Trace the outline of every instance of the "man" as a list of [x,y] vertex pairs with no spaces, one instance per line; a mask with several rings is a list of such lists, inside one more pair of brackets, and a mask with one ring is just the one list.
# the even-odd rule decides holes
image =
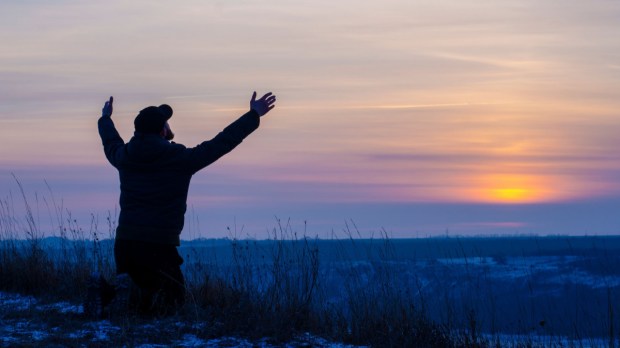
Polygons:
[[250,110],[212,139],[191,148],[172,142],[174,135],[168,122],[174,113],[170,105],[150,106],[140,111],[134,120],[135,132],[130,141],[126,144],[117,131],[111,118],[113,110],[113,96],[106,102],[97,124],[106,158],[119,171],[120,183],[120,214],[115,238],[114,253],[118,275],[128,274],[139,289],[139,296],[133,299],[132,303],[140,313],[148,315],[166,315],[174,313],[184,302],[185,284],[180,265],[184,262],[177,250],[183,225],[189,186],[192,175],[212,163],[239,145],[245,137],[258,128],[261,118],[275,107],[276,96],[269,92],[257,100],[255,91],[250,99]]

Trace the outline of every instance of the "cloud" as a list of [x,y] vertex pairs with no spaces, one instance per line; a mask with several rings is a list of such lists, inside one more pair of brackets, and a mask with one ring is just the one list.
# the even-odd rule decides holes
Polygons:
[[[617,56],[620,51],[617,1],[525,1],[413,2],[404,0],[295,3],[278,0],[270,3],[185,1],[181,3],[113,0],[103,3],[8,1],[0,14],[0,37],[7,48],[0,53],[0,133],[6,145],[0,148],[1,169],[19,172],[33,184],[37,177],[50,178],[74,205],[93,197],[93,207],[114,206],[117,187],[115,172],[104,162],[95,122],[108,95],[116,96],[114,120],[126,141],[133,135],[133,117],[143,106],[170,103],[175,109],[173,126],[181,143],[192,146],[213,136],[247,109],[251,91],[274,91],[278,96],[277,109],[261,120],[261,127],[229,155],[195,179],[195,204],[215,209],[220,204],[234,212],[235,205],[253,205],[270,200],[284,207],[311,201],[316,209],[332,201],[340,209],[355,202],[388,203],[479,201],[477,197],[538,191],[561,202],[616,195],[620,189],[617,149],[619,145]],[[495,221],[483,216],[469,223],[527,221],[510,217]]]

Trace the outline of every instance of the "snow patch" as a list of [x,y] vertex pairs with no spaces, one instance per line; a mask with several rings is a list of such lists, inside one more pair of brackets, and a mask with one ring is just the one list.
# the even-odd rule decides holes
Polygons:
[[22,295],[3,292],[0,292],[0,308],[3,309],[3,312],[8,311],[22,311],[27,310],[31,308],[38,302],[34,297],[28,296],[22,296]]
[[95,341],[105,341],[109,340],[109,334],[113,334],[119,332],[120,332],[120,328],[111,324],[110,322],[106,320],[90,323],[89,326],[93,329],[92,332]]

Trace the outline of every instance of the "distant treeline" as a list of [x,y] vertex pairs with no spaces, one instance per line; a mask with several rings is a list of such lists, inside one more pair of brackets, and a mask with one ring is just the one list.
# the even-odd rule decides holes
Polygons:
[[[620,255],[620,235],[592,236],[574,236],[557,235],[553,236],[532,236],[450,237],[439,237],[400,239],[385,238],[371,239],[310,239],[319,250],[323,261],[329,261],[332,257],[339,258],[345,252],[348,259],[359,257],[365,259],[369,256],[379,256],[383,259],[417,259],[491,257],[503,256],[508,257],[552,256],[585,256]],[[217,239],[208,239],[184,240],[181,244],[181,250],[199,249],[205,253],[211,252],[226,257],[230,252],[231,243],[249,243],[260,249],[269,249],[276,242],[272,239],[260,240],[245,239],[239,240],[221,238]],[[46,237],[38,241],[42,247],[51,248],[57,247],[68,241],[58,237]],[[93,247],[90,240],[77,240],[69,243],[83,243],[88,247]],[[106,238],[98,242],[104,246],[114,242]],[[30,241],[26,240],[17,241],[10,240],[11,243],[25,243]],[[291,245],[300,241],[298,240],[290,240]],[[277,240],[278,243],[287,243],[287,240]]]

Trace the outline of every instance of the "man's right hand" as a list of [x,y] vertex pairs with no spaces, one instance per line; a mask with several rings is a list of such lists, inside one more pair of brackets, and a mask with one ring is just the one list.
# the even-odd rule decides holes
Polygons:
[[256,100],[256,93],[254,90],[250,103],[250,109],[256,111],[260,117],[264,115],[276,106],[274,104],[277,98],[270,92],[261,97],[259,100]]
[[113,112],[113,97],[111,96],[109,100],[105,102],[105,104],[102,110],[102,117],[111,117],[111,116]]

